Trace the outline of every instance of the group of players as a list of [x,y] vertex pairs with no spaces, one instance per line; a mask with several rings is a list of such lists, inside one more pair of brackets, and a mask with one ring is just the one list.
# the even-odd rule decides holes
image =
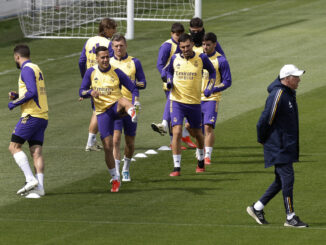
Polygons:
[[[205,172],[205,164],[210,164],[212,151],[214,143],[214,132],[221,92],[231,86],[231,78],[230,69],[224,53],[214,33],[205,33],[203,22],[200,18],[193,18],[190,22],[190,34],[186,34],[183,25],[179,23],[174,23],[171,28],[171,38],[162,44],[159,51],[157,66],[163,82],[163,86],[166,96],[166,100],[162,123],[151,125],[154,130],[163,135],[170,131],[174,166],[170,176],[180,176],[181,168],[181,140],[185,142],[191,147],[196,147],[196,156],[198,161],[196,173]],[[79,91],[80,100],[91,98],[93,112],[90,122],[88,139],[85,151],[99,151],[103,148],[105,155],[105,161],[111,176],[111,192],[118,192],[121,186],[120,177],[120,147],[122,128],[125,135],[124,164],[122,171],[122,181],[131,181],[129,169],[134,150],[138,114],[140,109],[139,90],[146,89],[146,80],[141,63],[137,58],[127,55],[127,41],[123,35],[116,33],[117,25],[115,21],[109,18],[104,18],[99,25],[99,34],[87,40],[83,48],[79,61],[79,65],[82,81]],[[9,97],[12,101],[8,104],[9,110],[21,105],[22,115],[14,130],[9,148],[16,162],[25,175],[26,183],[17,193],[28,198],[38,198],[45,195],[43,183],[44,173],[44,164],[42,150],[45,130],[47,126],[48,112],[47,100],[43,74],[39,67],[30,61],[30,51],[28,45],[17,45],[14,50],[14,57],[17,67],[21,69],[19,80],[19,92],[9,92]],[[35,177],[29,165],[27,156],[22,150],[22,146],[26,140],[28,141],[36,172]],[[103,146],[99,145],[96,141],[96,135],[99,130]],[[191,141],[189,134],[196,139],[196,144]],[[183,130],[184,118],[186,118],[185,127],[187,131]]]

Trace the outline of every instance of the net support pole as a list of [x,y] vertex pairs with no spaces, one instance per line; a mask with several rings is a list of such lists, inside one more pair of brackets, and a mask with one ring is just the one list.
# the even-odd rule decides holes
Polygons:
[[125,34],[126,39],[130,40],[134,39],[134,0],[127,0],[127,27],[126,36]]
[[203,18],[202,17],[202,0],[195,0],[195,17]]

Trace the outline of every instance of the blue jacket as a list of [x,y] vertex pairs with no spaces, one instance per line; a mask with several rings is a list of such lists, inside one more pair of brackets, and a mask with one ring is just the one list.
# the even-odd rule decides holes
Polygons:
[[266,168],[277,164],[282,164],[296,162],[299,160],[299,133],[298,112],[296,100],[296,92],[290,88],[282,84],[278,77],[274,82],[269,85],[268,89],[269,95],[266,101],[265,108],[261,115],[257,124],[257,135],[258,141],[264,145],[264,154],[265,166]]

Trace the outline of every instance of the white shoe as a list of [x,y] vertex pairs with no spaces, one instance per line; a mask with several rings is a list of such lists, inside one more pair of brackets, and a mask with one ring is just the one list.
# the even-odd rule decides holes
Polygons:
[[22,188],[17,191],[17,193],[18,195],[23,194],[29,191],[38,185],[38,181],[35,177],[34,179],[26,183],[25,184]]
[[158,124],[152,123],[151,126],[153,130],[153,131],[157,132],[161,135],[163,136],[167,133],[167,129],[163,124],[159,123]]
[[131,180],[129,171],[122,171],[122,177],[123,175],[122,181],[125,182],[130,182]]
[[86,152],[95,151],[101,151],[101,150],[98,146],[98,145],[89,146],[87,145],[85,149]]
[[37,187],[29,191],[24,194],[23,194],[26,198],[30,198],[28,196],[31,194],[35,194],[40,196],[40,197],[45,195],[45,193],[44,189],[41,189]]

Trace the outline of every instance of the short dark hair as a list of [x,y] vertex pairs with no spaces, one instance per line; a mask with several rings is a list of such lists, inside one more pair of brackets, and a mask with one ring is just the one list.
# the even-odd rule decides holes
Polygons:
[[210,41],[214,43],[218,42],[217,41],[217,37],[214,33],[210,32],[208,33],[206,33],[203,38],[203,41]]
[[194,28],[198,27],[196,28],[200,27],[203,27],[203,23],[202,19],[198,17],[195,17],[191,19],[190,22],[190,27],[196,27]]
[[182,42],[187,42],[185,41],[190,40],[192,43],[192,39],[190,35],[186,33],[184,33],[180,35],[179,39],[179,43]]
[[116,33],[116,35],[115,33],[111,39],[111,42],[116,41],[122,41],[123,40],[126,44],[127,42],[125,37],[123,37],[125,36],[119,33]]
[[30,50],[28,46],[24,44],[18,44],[20,45],[16,45],[14,49],[14,54],[17,53],[22,57],[27,58],[31,57],[30,56]]
[[99,24],[99,34],[102,36],[104,36],[104,29],[106,28],[111,29],[115,29],[117,27],[117,23],[113,19],[109,18],[104,18],[104,20],[103,18]]
[[95,51],[96,56],[97,56],[99,52],[104,51],[108,51],[108,48],[104,46],[100,46],[96,48]]
[[172,24],[171,28],[171,32],[174,33],[184,33],[185,30],[183,25],[181,23],[177,22],[173,24]]

